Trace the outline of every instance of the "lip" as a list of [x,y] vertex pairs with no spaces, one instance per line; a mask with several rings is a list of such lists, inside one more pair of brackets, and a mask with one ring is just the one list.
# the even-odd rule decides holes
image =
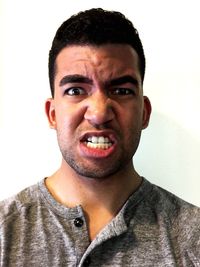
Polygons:
[[[87,158],[94,159],[100,159],[107,158],[112,155],[115,151],[117,146],[117,138],[116,134],[113,131],[109,130],[105,130],[101,131],[94,131],[86,132],[81,136],[80,141],[80,151],[82,156]],[[112,142],[112,146],[107,149],[91,148],[86,145],[85,142],[89,136],[95,136],[99,137],[101,136],[108,137],[111,142]]]

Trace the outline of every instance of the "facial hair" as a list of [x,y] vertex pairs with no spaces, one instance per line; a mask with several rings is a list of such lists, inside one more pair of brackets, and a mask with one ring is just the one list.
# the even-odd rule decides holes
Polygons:
[[62,156],[66,163],[80,176],[96,179],[100,179],[109,177],[124,169],[127,164],[131,161],[138,147],[141,135],[141,130],[138,131],[131,134],[128,141],[129,145],[127,149],[122,146],[119,147],[117,153],[108,158],[102,159],[84,159],[79,155],[78,157],[74,151],[74,145],[69,146],[66,141],[63,141],[62,134],[58,132],[57,134],[58,142]]

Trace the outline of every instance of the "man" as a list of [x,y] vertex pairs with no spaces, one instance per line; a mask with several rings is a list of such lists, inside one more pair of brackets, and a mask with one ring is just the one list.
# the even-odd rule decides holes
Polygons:
[[56,129],[58,142],[62,156],[61,166],[53,175],[26,189],[15,196],[1,203],[0,227],[0,258],[1,266],[137,266],[200,266],[200,209],[187,203],[168,192],[152,184],[138,174],[134,168],[132,159],[137,149],[140,139],[141,131],[148,126],[151,112],[150,100],[144,95],[142,87],[145,70],[145,59],[142,45],[138,34],[131,22],[118,12],[111,12],[100,9],[91,9],[73,16],[63,23],[56,33],[49,56],[49,75],[52,98],[46,100],[46,112],[51,128]]

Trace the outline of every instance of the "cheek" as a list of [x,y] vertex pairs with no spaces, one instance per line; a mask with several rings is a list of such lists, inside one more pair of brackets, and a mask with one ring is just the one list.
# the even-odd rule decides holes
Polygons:
[[131,106],[126,106],[121,113],[121,123],[129,128],[142,127],[143,116],[143,112],[141,106],[139,105],[129,105]]
[[124,139],[125,143],[130,143],[130,141],[140,136],[140,134],[143,128],[143,114],[141,110],[139,109],[134,108],[133,107],[132,112],[126,112],[121,116],[121,120],[120,127],[122,132],[123,130]]
[[60,105],[59,108],[56,109],[56,118],[57,128],[59,129],[63,129],[68,132],[71,130],[71,131],[75,131],[73,130],[76,129],[83,119],[84,115],[84,110],[77,107],[78,106],[70,105]]

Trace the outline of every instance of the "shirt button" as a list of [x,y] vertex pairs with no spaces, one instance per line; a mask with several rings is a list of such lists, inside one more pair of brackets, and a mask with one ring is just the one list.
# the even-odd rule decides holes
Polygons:
[[74,221],[74,225],[77,227],[82,227],[84,222],[83,221],[81,218],[76,218]]
[[88,256],[83,263],[83,267],[88,267],[89,266],[91,262],[91,258]]

